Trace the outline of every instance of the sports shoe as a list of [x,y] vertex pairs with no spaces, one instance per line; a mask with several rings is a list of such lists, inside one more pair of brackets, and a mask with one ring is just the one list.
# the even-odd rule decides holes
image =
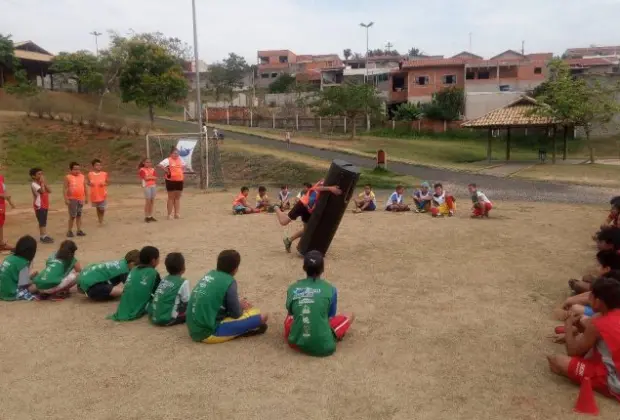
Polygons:
[[86,236],[86,233],[81,230],[78,230],[77,232],[77,236],[83,237]]
[[66,235],[69,238],[73,238],[74,236],[74,235],[72,231],[68,231]]
[[292,242],[290,239],[291,238],[286,237],[288,238],[284,238],[283,240],[285,247],[286,250],[289,254],[291,252]]
[[145,217],[144,220],[146,223],[150,223],[151,221],[150,217]]
[[50,244],[54,243],[54,239],[48,236],[45,236],[40,238],[40,242],[44,244]]
[[150,222],[157,222],[157,220],[153,217],[148,218],[150,219]]

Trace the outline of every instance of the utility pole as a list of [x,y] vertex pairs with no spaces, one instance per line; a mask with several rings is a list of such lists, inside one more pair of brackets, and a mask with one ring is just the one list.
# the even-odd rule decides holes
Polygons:
[[96,51],[96,55],[98,58],[99,53],[98,46],[98,37],[102,35],[102,33],[95,31],[91,32],[90,31],[90,35],[92,35],[95,37]]
[[473,53],[472,48],[472,35],[473,35],[471,31],[469,34],[469,52],[472,53]]
[[[201,137],[203,135],[202,124],[202,109],[201,98],[200,75],[200,66],[198,48],[198,42],[196,18],[196,9],[195,0],[192,0],[192,9],[193,27],[195,74],[195,78],[196,84],[195,88],[196,92],[196,105],[195,107],[198,126],[198,133],[201,133]],[[208,154],[208,132],[204,133],[205,139],[204,143],[205,149],[205,165],[203,167],[204,176],[201,176],[200,183],[201,189],[208,189],[209,181]]]
[[525,55],[524,44],[525,46],[525,42],[523,39],[522,43],[521,54],[524,55]]
[[386,45],[386,51],[388,54],[389,55],[391,53],[393,45],[392,43],[388,41]]
[[365,74],[364,81],[366,84],[368,77],[368,73],[369,53],[369,28],[373,26],[374,22],[370,21],[368,24],[360,23],[360,26],[366,29],[366,62],[365,67],[366,69]]

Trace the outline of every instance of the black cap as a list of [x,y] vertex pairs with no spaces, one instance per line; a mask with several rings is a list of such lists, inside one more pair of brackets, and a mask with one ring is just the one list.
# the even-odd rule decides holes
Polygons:
[[323,272],[324,260],[322,253],[316,250],[313,250],[306,253],[304,257],[304,264],[303,266],[305,271],[309,271],[316,272],[316,271]]

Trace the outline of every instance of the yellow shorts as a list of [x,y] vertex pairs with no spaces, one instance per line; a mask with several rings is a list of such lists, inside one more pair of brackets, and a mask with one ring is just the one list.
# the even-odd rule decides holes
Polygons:
[[215,333],[203,340],[204,343],[211,344],[216,344],[226,342],[234,339],[249,332],[254,331],[262,326],[260,310],[256,308],[251,308],[243,312],[244,313],[240,317],[236,319],[227,317],[220,321],[216,328]]

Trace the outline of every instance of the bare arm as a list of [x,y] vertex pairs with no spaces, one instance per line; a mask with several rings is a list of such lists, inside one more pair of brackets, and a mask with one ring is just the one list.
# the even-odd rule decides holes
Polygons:
[[324,187],[319,187],[315,188],[316,191],[323,192],[329,192],[335,195],[339,195],[343,192],[342,191],[338,186],[322,186]]
[[69,183],[67,179],[66,178],[63,184],[63,195],[65,199],[65,204],[68,204],[69,200],[68,194],[69,190]]
[[81,272],[82,270],[81,263],[80,265],[79,261],[75,263],[73,270],[77,273]]
[[49,186],[43,177],[42,177],[39,184],[41,187],[42,192],[52,193],[51,192],[51,190]]
[[563,306],[567,310],[570,306],[578,304],[583,305],[588,305],[590,297],[590,292],[588,292],[573,296],[568,298],[564,301]]
[[85,177],[84,185],[85,195],[85,200],[84,200],[87,205],[88,202],[89,193],[88,191],[89,183]]
[[597,341],[600,337],[597,329],[592,323],[588,323],[583,333],[576,336],[572,333],[573,329],[573,326],[578,319],[576,316],[570,316],[565,323],[566,333],[565,337],[566,341],[566,345],[567,355],[572,357],[575,356],[583,356],[595,346]]

